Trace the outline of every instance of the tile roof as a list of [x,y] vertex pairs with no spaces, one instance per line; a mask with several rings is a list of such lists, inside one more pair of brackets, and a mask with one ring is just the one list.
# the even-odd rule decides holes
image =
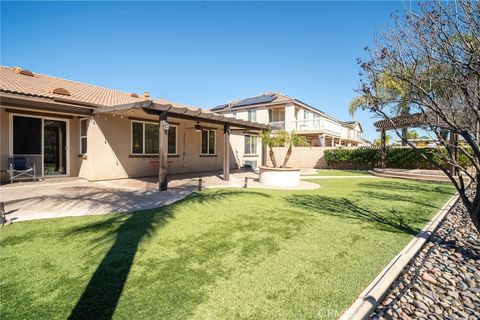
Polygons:
[[[33,76],[24,75],[19,73],[19,68],[0,66],[0,92],[4,92],[29,96],[54,99],[59,97],[64,101],[80,103],[94,104],[100,106],[109,106],[137,102],[145,100],[144,96],[136,98],[130,95],[132,94],[92,85],[40,74],[34,72]],[[71,94],[69,95],[51,93],[54,88],[64,88]]]
[[[210,120],[233,124],[237,126],[260,129],[268,129],[267,125],[232,118],[217,114],[209,110],[204,110],[198,107],[170,101],[160,98],[156,99],[148,97],[133,97],[128,93],[74,81],[33,73],[33,78],[31,75],[21,74],[22,69],[13,67],[0,66],[0,92],[9,93],[24,96],[52,99],[61,99],[62,102],[69,102],[75,104],[93,104],[93,108],[97,107],[96,112],[107,112],[101,110],[120,107],[131,107],[132,104],[138,104],[139,102],[152,103],[164,111],[168,111],[179,115],[184,115],[198,117],[199,120]],[[61,88],[63,90],[56,90],[53,94],[53,90]]]

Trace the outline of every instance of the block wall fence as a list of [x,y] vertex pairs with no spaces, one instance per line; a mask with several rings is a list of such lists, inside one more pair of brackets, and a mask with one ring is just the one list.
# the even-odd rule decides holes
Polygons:
[[[318,168],[316,169],[328,168],[324,158],[324,154],[325,150],[336,149],[335,147],[294,147],[292,154],[287,164],[288,167],[303,168]],[[276,160],[279,166],[283,163],[288,147],[275,147],[273,149]],[[272,164],[269,154],[267,149],[268,166],[271,166]],[[355,149],[354,147],[346,149]]]

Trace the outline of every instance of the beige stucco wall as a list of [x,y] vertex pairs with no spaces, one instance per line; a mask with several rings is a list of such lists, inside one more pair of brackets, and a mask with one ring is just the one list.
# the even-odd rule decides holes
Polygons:
[[235,156],[235,163],[236,169],[245,165],[245,161],[249,160],[252,161],[256,161],[259,167],[262,163],[262,145],[261,140],[259,134],[257,140],[257,153],[254,155],[248,154],[250,155],[245,155],[244,151],[245,149],[245,138],[243,134],[232,134],[230,138],[230,142],[233,153]]
[[[259,107],[261,108],[249,108],[252,109],[256,110],[256,122],[264,124],[268,124],[269,122],[269,118],[268,109],[264,107]],[[248,110],[246,109],[242,109],[235,112],[235,118],[240,119],[246,121],[248,121]],[[226,116],[233,117],[233,112],[229,112],[231,113],[225,113]]]
[[[123,116],[102,115],[91,119],[88,131],[88,151],[86,165],[80,172],[80,176],[92,180],[100,180],[133,177],[140,177],[156,175],[158,171],[158,167],[150,162],[158,160],[158,156],[140,156],[131,154],[131,124],[132,120],[158,121],[156,117],[147,116],[136,112]],[[207,124],[201,124],[216,131],[216,154],[212,156],[201,155],[201,132],[197,132],[193,127],[197,122],[170,118],[169,123],[177,126],[177,154],[168,156],[170,174],[223,170],[223,161],[224,141],[223,126]],[[237,150],[243,160],[243,135],[239,138],[233,133],[231,139],[230,168],[237,168],[236,154]],[[242,146],[235,146],[241,142]]]
[[[68,134],[69,140],[67,152],[68,154],[68,168],[70,176],[77,176],[83,161],[79,156],[79,117],[66,116],[52,113],[42,113],[34,116],[47,117],[67,121]],[[15,112],[6,112],[6,107],[1,105],[0,112],[0,167],[2,171],[0,178],[2,182],[7,182],[9,178],[8,175],[5,171],[8,167],[8,161],[10,149],[10,118],[12,114],[16,114],[27,117],[32,115],[24,113],[27,111],[19,109],[11,108],[8,109]],[[37,168],[37,175],[41,177],[41,168]],[[34,111],[33,109],[28,112]]]
[[4,108],[0,108],[0,168],[2,171],[0,177],[2,182],[8,180],[8,175],[4,172],[8,167],[9,140],[9,118],[7,113],[6,113]]
[[[84,157],[80,155],[80,117],[71,117],[67,119],[69,131],[69,170],[70,176],[77,176],[92,180],[102,180],[132,177],[142,177],[156,175],[158,171],[158,166],[150,162],[158,160],[158,156],[139,156],[131,154],[131,120],[140,120],[157,122],[159,117],[146,115],[140,111],[129,111],[122,114],[97,116],[89,118],[89,125],[87,135],[87,153]],[[194,126],[197,122],[170,118],[169,123],[177,126],[177,154],[167,156],[170,163],[169,173],[180,173],[197,172],[223,170],[223,159],[224,141],[223,126],[202,123],[202,125],[216,131],[216,154],[212,156],[201,156],[201,132],[195,131]],[[230,139],[231,150],[230,155],[230,168],[234,169],[244,165],[245,159],[256,160],[259,166],[261,163],[261,145],[260,138],[257,147],[258,153],[256,157],[244,157],[244,137],[242,132],[232,132]],[[0,158],[1,168],[5,170],[8,166],[9,148],[9,115],[4,108],[0,108],[0,149],[1,153]],[[2,181],[8,181],[8,175],[2,172]],[[64,116],[51,115],[60,119],[65,119]]]

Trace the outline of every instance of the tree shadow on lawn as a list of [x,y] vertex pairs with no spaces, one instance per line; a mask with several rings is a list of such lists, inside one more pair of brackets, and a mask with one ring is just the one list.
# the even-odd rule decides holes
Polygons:
[[411,181],[408,184],[406,179],[395,179],[395,182],[391,181],[376,181],[362,182],[358,184],[359,187],[368,189],[373,190],[382,190],[403,191],[413,193],[418,195],[420,193],[434,193],[439,194],[450,195],[454,193],[447,190],[454,187],[447,183],[425,182],[419,182]]
[[409,203],[424,207],[439,209],[438,207],[420,199],[419,200],[418,194],[414,194],[410,196],[390,193],[377,190],[373,191],[359,191],[355,192],[361,198],[366,198],[374,200],[389,201]]
[[294,206],[307,210],[313,214],[324,214],[337,217],[364,221],[374,224],[376,229],[392,232],[402,233],[414,235],[420,230],[412,226],[413,224],[427,221],[419,217],[413,217],[414,221],[406,222],[404,217],[393,209],[386,212],[379,213],[360,206],[356,204],[349,199],[345,198],[336,198],[319,195],[297,195],[287,197],[286,200]]
[[[108,219],[71,230],[65,234],[66,237],[81,233],[90,232],[94,233],[104,231],[108,233],[103,233],[101,238],[96,237],[92,242],[107,241],[110,237],[115,236],[115,241],[97,268],[74,308],[67,319],[111,319],[115,311],[141,240],[167,224],[169,220],[175,218],[175,204],[160,208],[147,210],[126,214],[118,214]],[[195,193],[176,203],[177,206],[186,203],[196,203],[205,204],[211,201],[216,201],[233,195],[248,193],[237,190],[216,190],[212,192],[203,192]],[[258,192],[247,192],[251,195],[270,197],[266,194]],[[120,223],[120,227],[112,228],[114,223]],[[130,215],[126,220],[125,215]]]

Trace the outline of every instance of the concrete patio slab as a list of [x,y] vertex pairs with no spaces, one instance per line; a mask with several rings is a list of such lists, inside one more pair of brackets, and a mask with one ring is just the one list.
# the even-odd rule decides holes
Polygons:
[[[169,191],[158,192],[158,179],[153,177],[134,179],[122,179],[91,182],[78,178],[68,178],[47,180],[38,182],[26,182],[4,185],[0,187],[0,201],[4,202],[8,221],[19,221],[74,216],[96,215],[112,213],[122,213],[161,207],[179,201],[198,189],[198,182],[201,178],[203,188],[243,187],[247,177],[248,181],[248,188],[268,188],[256,181],[259,175],[254,172],[243,172],[233,172],[230,176],[230,181],[223,181],[220,173],[216,172],[197,174],[171,175],[169,183]],[[321,188],[318,184],[306,181],[302,181],[298,187],[288,188],[288,190],[307,190]]]
[[180,185],[164,192],[127,186],[110,182],[96,182],[78,181],[61,184],[36,186],[13,187],[9,188],[1,187],[0,194],[0,201],[4,201],[8,220],[13,221],[18,221],[61,217],[105,214],[114,212],[121,213],[159,207],[181,200],[196,189],[191,185]]

